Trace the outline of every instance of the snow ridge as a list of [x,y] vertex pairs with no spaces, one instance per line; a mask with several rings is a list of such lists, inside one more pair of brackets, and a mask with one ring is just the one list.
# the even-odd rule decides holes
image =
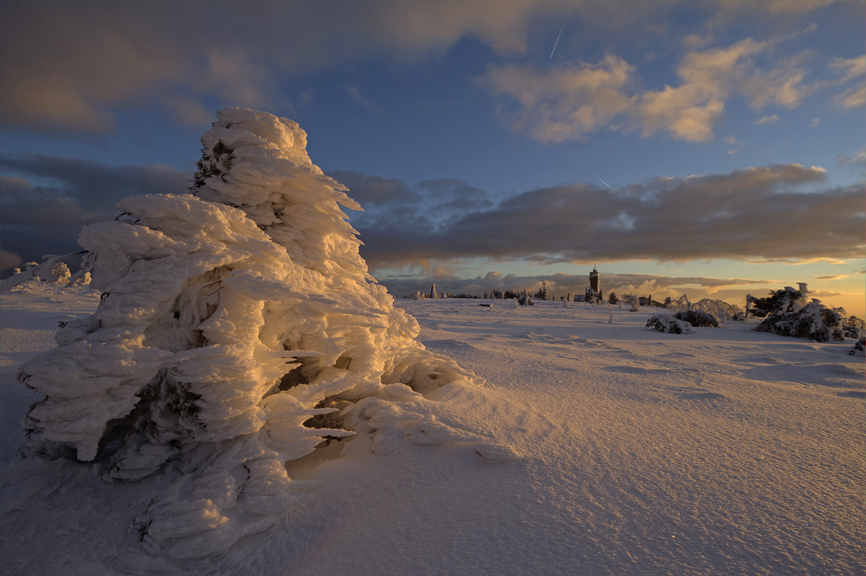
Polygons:
[[447,383],[476,385],[482,382],[447,358],[431,354],[415,341],[420,329],[415,319],[393,305],[393,298],[372,280],[358,251],[360,243],[339,206],[360,209],[345,193],[346,188],[323,174],[306,153],[306,133],[294,122],[265,113],[233,108],[217,112],[218,121],[202,136],[203,154],[190,195],[140,195],[119,202],[124,217],[84,227],[78,242],[91,253],[92,286],[104,294],[94,315],[65,324],[55,337],[59,346],[24,363],[18,379],[47,397],[31,409],[24,422],[29,436],[22,452],[29,456],[68,457],[102,464],[106,480],[136,481],[161,470],[178,476],[171,488],[158,495],[133,523],[147,549],[177,558],[197,557],[220,551],[243,536],[271,527],[302,496],[286,473],[285,462],[310,454],[321,441],[343,438],[362,430],[373,434],[374,448],[387,452],[395,442],[471,441],[486,445],[477,452],[505,460],[514,456],[510,449],[436,421],[423,395]]

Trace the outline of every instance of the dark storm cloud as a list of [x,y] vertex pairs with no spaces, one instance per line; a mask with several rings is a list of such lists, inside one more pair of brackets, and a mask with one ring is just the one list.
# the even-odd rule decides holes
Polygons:
[[[55,156],[29,155],[0,157],[0,167],[4,174],[16,174],[0,178],[0,206],[2,210],[2,244],[4,252],[12,253],[25,261],[40,260],[42,255],[66,253],[78,250],[77,237],[82,224],[113,217],[118,213],[113,204],[126,196],[151,193],[186,193],[190,176],[163,165],[141,166],[110,166],[99,163]],[[14,258],[3,257],[4,268],[13,265]]]
[[491,209],[469,212],[448,222],[431,222],[424,216],[408,222],[406,213],[395,227],[356,223],[365,244],[361,252],[373,268],[409,264],[429,265],[430,261],[465,258],[530,259],[547,263],[644,259],[666,261],[729,258],[733,259],[796,260],[824,258],[848,259],[863,256],[864,213],[861,187],[855,185],[803,193],[802,187],[820,185],[825,175],[822,169],[790,164],[740,170],[728,174],[683,178],[658,178],[648,183],[612,191],[585,184],[574,184],[533,190],[512,196]]

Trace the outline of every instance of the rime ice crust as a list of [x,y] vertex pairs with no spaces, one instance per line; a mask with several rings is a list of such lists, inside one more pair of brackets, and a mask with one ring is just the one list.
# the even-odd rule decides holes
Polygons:
[[286,473],[285,462],[309,454],[324,437],[339,438],[363,431],[372,433],[375,451],[388,452],[401,442],[477,441],[485,445],[477,453],[495,460],[514,457],[508,448],[491,446],[485,439],[437,422],[422,395],[446,383],[472,385],[473,377],[448,358],[432,355],[414,340],[420,330],[415,319],[396,308],[386,290],[372,282],[358,248],[360,243],[338,205],[359,209],[341,186],[312,164],[305,150],[306,134],[294,122],[264,113],[234,108],[217,112],[219,120],[202,138],[204,149],[191,195],[144,195],[121,200],[122,220],[84,227],[79,243],[94,256],[91,285],[104,293],[95,315],[69,323],[57,333],[58,347],[29,360],[18,378],[47,397],[31,409],[24,422],[28,432],[25,455],[73,456],[82,461],[109,461],[105,478],[133,481],[165,468],[183,473],[170,489],[160,494],[134,522],[147,548],[181,558],[201,556],[223,549],[239,538],[272,525],[300,497]]

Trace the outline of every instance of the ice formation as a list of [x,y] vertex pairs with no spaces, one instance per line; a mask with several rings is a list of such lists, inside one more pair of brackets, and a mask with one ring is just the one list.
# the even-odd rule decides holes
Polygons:
[[[18,378],[47,397],[31,409],[24,422],[29,434],[24,454],[102,462],[107,480],[135,481],[162,469],[178,474],[176,483],[159,495],[134,522],[146,547],[180,558],[202,556],[225,548],[242,536],[270,527],[298,498],[283,464],[308,454],[325,439],[341,438],[370,429],[376,449],[387,452],[397,442],[487,441],[439,422],[423,409],[424,394],[446,383],[472,383],[474,377],[447,358],[431,354],[415,341],[420,328],[369,275],[358,250],[360,242],[339,206],[360,209],[340,185],[311,163],[306,151],[306,133],[294,122],[265,113],[233,108],[217,112],[219,120],[202,136],[203,154],[190,195],[148,195],[126,198],[117,205],[124,214],[115,221],[85,226],[78,241],[91,255],[92,286],[104,293],[95,315],[66,324],[55,337],[59,346],[26,362]],[[477,452],[507,459],[509,451],[488,443]]]

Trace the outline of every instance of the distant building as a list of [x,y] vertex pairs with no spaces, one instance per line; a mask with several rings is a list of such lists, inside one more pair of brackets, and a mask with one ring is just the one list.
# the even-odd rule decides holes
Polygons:
[[585,292],[585,297],[584,301],[598,303],[602,301],[603,297],[600,287],[600,282],[599,273],[594,265],[593,271],[589,274],[590,286]]

